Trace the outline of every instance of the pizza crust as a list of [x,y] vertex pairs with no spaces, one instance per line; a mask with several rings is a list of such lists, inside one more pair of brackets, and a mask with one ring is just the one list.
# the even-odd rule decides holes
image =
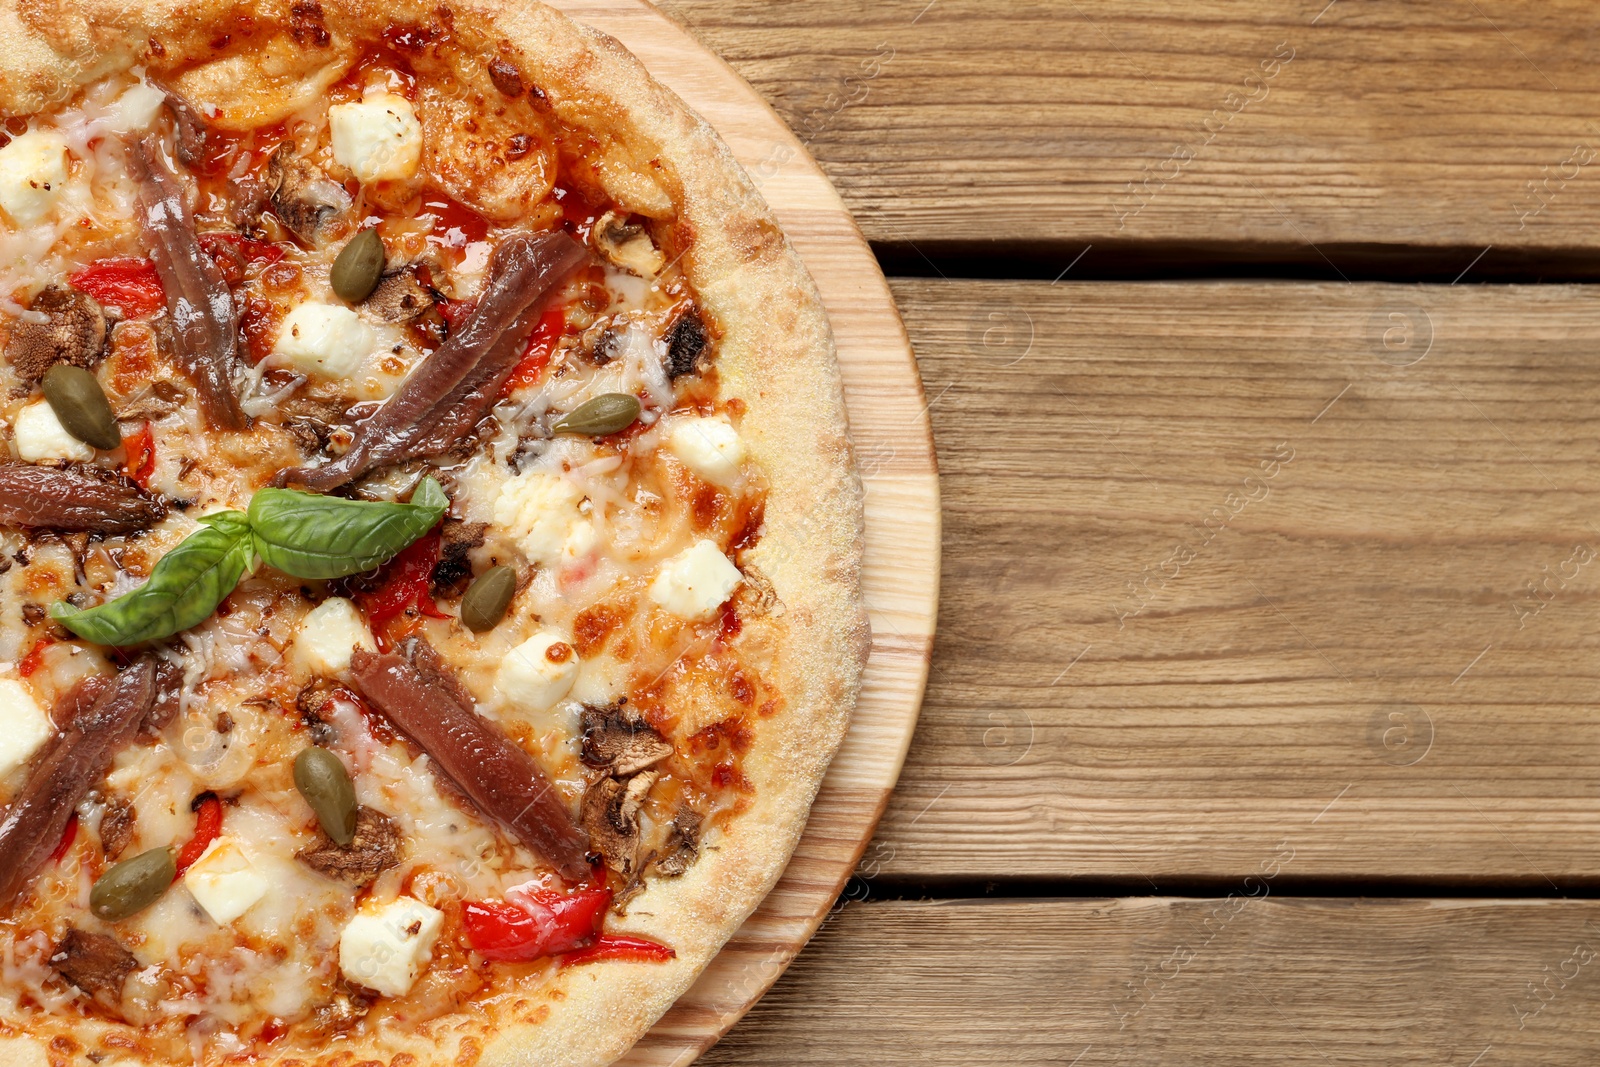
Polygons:
[[[832,337],[816,288],[754,187],[717,135],[614,39],[577,25],[547,6],[522,2],[451,2],[445,27],[434,4],[325,0],[318,6],[330,41],[307,52],[303,76],[317,82],[352,62],[355,42],[395,25],[443,28],[477,61],[458,72],[468,87],[493,99],[486,63],[498,56],[544,92],[557,119],[596,134],[601,158],[594,177],[622,207],[666,223],[686,252],[680,262],[719,341],[718,372],[722,394],[745,402],[742,434],[769,483],[763,538],[739,559],[769,580],[783,613],[757,621],[781,652],[763,677],[785,699],[777,713],[752,723],[756,738],[741,767],[755,787],[751,807],[708,841],[697,862],[678,879],[655,879],[607,929],[649,937],[673,945],[678,958],[666,964],[610,961],[566,969],[557,980],[558,997],[490,1003],[490,1018],[449,1016],[421,1025],[411,1037],[363,1050],[360,1040],[338,1042],[342,1057],[410,1053],[423,1062],[605,1064],[622,1055],[685,990],[774,885],[799,840],[815,792],[848,727],[870,636],[860,589],[863,528],[862,492],[852,458]],[[68,98],[74,87],[143,62],[157,75],[207,51],[216,31],[246,7],[227,0],[80,0],[0,0],[0,111],[22,115]],[[254,7],[259,24],[292,26],[291,5],[265,2]],[[38,1063],[37,1046],[12,1041],[0,1047],[0,1063]],[[764,975],[752,977],[752,995],[766,983]],[[262,50],[281,66],[281,48]],[[233,59],[230,77],[249,64]]]

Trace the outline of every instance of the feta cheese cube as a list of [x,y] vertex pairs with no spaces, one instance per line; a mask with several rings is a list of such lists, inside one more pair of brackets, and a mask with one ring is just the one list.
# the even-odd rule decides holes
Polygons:
[[376,643],[366,622],[351,600],[334,596],[314,608],[302,620],[295,641],[295,655],[298,662],[313,674],[333,675],[348,670],[354,648],[359,647],[369,651],[376,651]]
[[712,540],[702,539],[663,564],[649,589],[650,599],[670,612],[691,621],[709,617],[725,602],[742,580],[742,575]]
[[408,992],[431,959],[431,950],[439,935],[444,913],[410,897],[400,897],[386,904],[364,909],[349,921],[341,935],[339,950],[340,970],[348,980],[387,996],[400,996]]
[[542,472],[529,472],[505,481],[494,504],[494,521],[509,533],[530,560],[547,565],[569,561],[585,554],[594,546],[596,537],[593,525],[579,510],[585,494],[572,481],[560,475]]
[[726,417],[721,415],[710,417],[687,417],[673,420],[667,432],[667,449],[700,477],[712,482],[726,484],[736,477],[745,455],[745,443]]
[[363,183],[387,180],[404,180],[416,174],[420,165],[422,145],[422,130],[411,103],[399,95],[370,91],[360,103],[331,105],[328,110],[330,134],[335,159],[350,170]]
[[0,678],[0,776],[7,775],[29,761],[32,757],[54,733],[54,728],[48,716],[21,682],[12,678]]
[[147,129],[164,107],[165,96],[162,91],[145,82],[140,82],[131,86],[118,97],[105,120],[107,128],[113,132],[125,134]]
[[350,308],[317,302],[306,302],[293,308],[282,320],[274,345],[274,353],[285,358],[294,366],[303,372],[331,377],[350,377],[374,349],[375,337],[373,330]]
[[563,636],[549,631],[541,631],[514,648],[501,662],[497,672],[496,687],[508,701],[527,712],[546,711],[569,692],[579,671],[579,661],[575,651]]
[[184,874],[183,882],[196,901],[217,924],[226,925],[243,915],[263,897],[269,888],[269,881],[255,867],[248,856],[234,839],[224,836],[215,840]]
[[67,142],[61,134],[48,130],[31,130],[12,139],[0,152],[0,207],[18,226],[28,226],[39,221],[49,212],[61,195],[68,179],[66,158]]
[[14,428],[15,441],[19,457],[28,463],[55,459],[86,461],[94,459],[95,452],[92,446],[73,437],[62,425],[48,402],[40,400],[23,407],[16,417]]

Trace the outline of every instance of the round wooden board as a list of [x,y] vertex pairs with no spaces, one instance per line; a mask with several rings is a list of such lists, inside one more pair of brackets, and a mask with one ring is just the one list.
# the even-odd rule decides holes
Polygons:
[[871,652],[851,729],[820,790],[800,845],[777,886],[697,981],[620,1063],[636,1067],[688,1064],[725,1033],[771,985],[825,919],[860,859],[900,771],[921,704],[936,614],[939,575],[940,521],[936,464],[922,387],[904,327],[875,259],[837,194],[796,137],[748,84],[676,23],[642,0],[550,0],[570,17],[619,39],[721,135],[755,182],[817,282],[834,331],[855,448],[866,491],[865,595],[873,631]]

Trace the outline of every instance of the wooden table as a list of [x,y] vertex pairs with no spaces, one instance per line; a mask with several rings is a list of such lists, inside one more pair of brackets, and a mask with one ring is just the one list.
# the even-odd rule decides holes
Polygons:
[[785,978],[702,1062],[720,1064],[1434,1063],[1592,1064],[1600,1034],[1600,428],[1600,296],[1582,284],[1600,273],[1600,17],[1588,0],[1132,4],[1103,0],[662,1],[771,100],[835,181],[891,276],[930,400],[945,509],[943,600],[923,720],[889,811],[845,897]]

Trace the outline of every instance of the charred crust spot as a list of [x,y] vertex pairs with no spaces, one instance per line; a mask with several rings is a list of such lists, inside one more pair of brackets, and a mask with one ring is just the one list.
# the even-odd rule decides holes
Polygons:
[[581,658],[588,658],[604,646],[609,637],[624,621],[623,613],[617,607],[601,604],[584,610],[575,617],[573,625],[573,645]]
[[495,57],[488,65],[488,73],[492,83],[505,96],[514,98],[522,95],[525,87],[521,73],[517,68],[503,58]]
[[295,853],[296,858],[327,878],[357,886],[368,884],[384,871],[398,864],[401,836],[397,825],[387,814],[362,806],[357,813],[355,836],[349,846],[340,846],[320,832],[316,844]]
[[507,141],[505,156],[508,161],[514,161],[522,159],[532,152],[537,142],[532,135],[520,132],[510,136]]
[[697,306],[691,303],[667,330],[666,339],[668,347],[667,370],[671,380],[706,369],[702,362],[705,357],[708,346],[708,338],[704,322]]
[[590,766],[604,769],[613,776],[627,777],[673,755],[674,748],[645,721],[636,708],[622,700],[615,704],[603,706],[584,705],[580,717],[582,736],[582,760]]
[[70,927],[55,947],[49,963],[62,977],[97,1000],[114,1004],[121,998],[123,984],[130,973],[138,968],[138,961],[126,948],[112,937]]
[[5,355],[18,377],[30,384],[37,382],[51,366],[61,363],[87,368],[98,362],[104,354],[109,333],[107,317],[99,303],[87,293],[58,284],[43,289],[34,300],[31,309],[47,317],[44,322],[24,321],[17,324],[7,345]]
[[320,4],[314,0],[297,0],[290,6],[289,32],[295,41],[303,46],[308,44],[318,47],[325,47],[329,45],[331,37],[324,24],[324,13]]

